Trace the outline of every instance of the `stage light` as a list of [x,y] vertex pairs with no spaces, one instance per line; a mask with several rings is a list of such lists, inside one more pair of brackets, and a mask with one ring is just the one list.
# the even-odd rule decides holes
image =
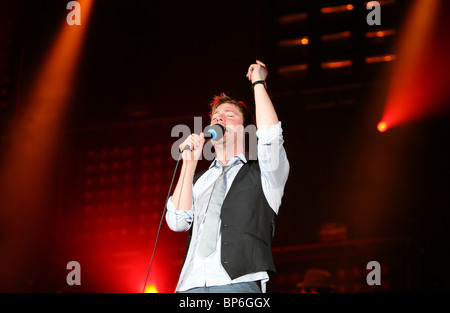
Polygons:
[[350,38],[352,33],[349,31],[344,31],[342,32],[329,34],[325,34],[321,36],[321,40],[324,41],[337,40],[346,38]]
[[365,37],[368,38],[380,38],[389,36],[393,36],[397,34],[397,31],[394,29],[386,29],[384,30],[372,31],[366,32]]
[[388,62],[396,60],[396,55],[392,54],[388,55],[386,55],[374,56],[366,57],[365,60],[366,63],[375,63]]
[[323,14],[337,13],[339,12],[352,11],[354,7],[353,6],[352,4],[348,4],[346,5],[342,5],[331,7],[325,7],[320,9],[320,12]]
[[[54,187],[55,165],[58,161],[62,136],[76,81],[76,77],[88,23],[90,10],[94,1],[80,0],[83,25],[69,26],[65,19],[35,74],[30,80],[31,83],[20,99],[20,106],[7,130],[1,132],[8,140],[4,147],[0,169],[0,208],[2,219],[0,249],[8,252],[3,254],[0,263],[0,277],[5,269],[20,276],[31,274],[28,270],[39,264],[41,242],[47,241],[42,226],[49,223],[54,213],[48,201]],[[9,286],[9,291],[25,291],[20,278],[13,281],[2,281],[2,286]],[[23,277],[32,282],[32,277]]]
[[[447,23],[444,10],[440,11],[442,2],[438,0],[415,0],[408,13],[401,31],[399,33],[399,40],[395,54],[396,63],[392,71],[388,94],[386,100],[384,111],[381,117],[382,121],[389,120],[389,127],[392,127],[425,119],[447,113],[450,109],[443,104],[449,96],[448,89],[446,85],[450,74],[447,59],[449,47],[445,42],[446,35],[443,26]],[[366,61],[374,61],[374,59],[366,59]]]
[[284,24],[289,23],[296,22],[300,20],[305,20],[308,18],[308,14],[304,12],[302,13],[298,13],[285,15],[281,17],[278,19],[279,23]]
[[308,69],[308,65],[306,64],[298,64],[294,65],[290,65],[277,68],[278,74],[282,75],[292,73],[294,72],[305,71]]
[[147,286],[146,284],[145,291],[143,292],[148,293],[158,293],[158,291],[155,285],[156,284],[148,284]]
[[278,42],[278,46],[281,47],[292,47],[306,45],[309,43],[309,37],[305,36],[304,36],[300,38],[289,39],[281,40]]
[[388,128],[388,124],[386,122],[382,121],[378,123],[377,128],[379,132],[385,132]]
[[322,63],[321,66],[322,69],[330,69],[347,67],[352,66],[353,63],[352,60],[339,60],[335,61],[327,61]]

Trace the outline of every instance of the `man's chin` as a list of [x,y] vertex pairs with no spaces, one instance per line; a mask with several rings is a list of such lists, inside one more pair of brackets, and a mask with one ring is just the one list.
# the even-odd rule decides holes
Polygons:
[[225,134],[218,140],[212,139],[210,140],[215,147],[216,144],[219,145],[223,144],[226,140],[226,135],[227,131],[225,131]]

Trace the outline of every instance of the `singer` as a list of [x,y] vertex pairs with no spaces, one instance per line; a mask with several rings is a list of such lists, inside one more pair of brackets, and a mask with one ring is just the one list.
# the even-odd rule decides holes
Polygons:
[[211,139],[215,152],[215,159],[206,171],[195,173],[198,161],[201,156],[205,138],[204,133],[192,134],[180,145],[183,161],[179,178],[175,189],[167,204],[166,222],[172,231],[189,231],[185,258],[177,286],[175,292],[244,293],[254,293],[265,292],[267,283],[271,275],[276,272],[271,250],[275,227],[275,222],[281,203],[289,171],[289,163],[283,146],[282,127],[266,88],[267,69],[264,63],[257,60],[255,64],[251,64],[246,75],[252,85],[255,103],[257,147],[257,160],[249,159],[245,150],[244,126],[252,122],[252,117],[245,104],[222,94],[215,97],[211,104],[211,125],[219,124],[226,128],[222,138]]

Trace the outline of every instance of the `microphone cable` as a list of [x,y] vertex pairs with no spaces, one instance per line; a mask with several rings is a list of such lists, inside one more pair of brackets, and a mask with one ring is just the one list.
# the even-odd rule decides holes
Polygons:
[[145,293],[145,289],[147,284],[147,282],[151,268],[157,245],[160,233],[161,228],[165,214],[167,208],[167,204],[173,185],[174,180],[176,175],[179,164],[180,161],[182,157],[182,153],[181,152],[178,158],[174,172],[166,199],[163,211],[159,225],[152,254],[150,262],[145,280],[142,291],[142,293]]
[[[173,185],[173,184],[182,155],[185,150],[190,150],[190,146],[186,145],[181,152],[178,158],[176,165],[170,185],[168,193],[166,199],[163,211],[159,225],[152,254],[150,262],[144,284],[142,291],[142,293],[145,293],[145,290],[150,271],[152,265],[155,252],[159,237],[162,224],[165,214],[167,208],[167,204]],[[209,135],[204,140],[214,139],[218,140],[218,139],[222,138],[225,133],[225,127],[220,124],[214,124],[207,127],[206,126],[205,133]]]

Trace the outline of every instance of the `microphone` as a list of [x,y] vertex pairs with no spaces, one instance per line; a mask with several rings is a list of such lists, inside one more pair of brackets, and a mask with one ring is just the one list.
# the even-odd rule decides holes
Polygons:
[[[212,124],[214,125],[210,125],[205,128],[204,135],[205,141],[207,141],[211,139],[218,140],[220,140],[223,136],[225,132],[225,127],[220,124]],[[183,151],[188,150],[190,150],[190,146],[188,145],[186,145],[183,149]]]
[[223,136],[225,132],[225,127],[220,124],[212,124],[214,125],[210,125],[205,128],[204,136],[206,141],[212,139],[216,140],[220,140]]

